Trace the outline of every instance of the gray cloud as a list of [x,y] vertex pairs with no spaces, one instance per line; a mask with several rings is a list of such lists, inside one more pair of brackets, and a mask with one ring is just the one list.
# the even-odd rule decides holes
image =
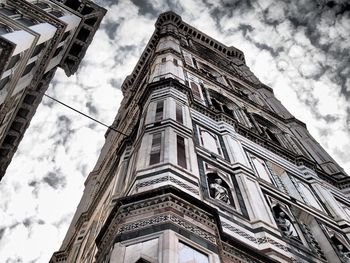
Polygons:
[[45,176],[43,178],[43,182],[48,184],[50,186],[55,189],[58,189],[60,187],[64,187],[66,183],[66,179],[62,176],[58,174],[56,173],[58,172],[50,172]]

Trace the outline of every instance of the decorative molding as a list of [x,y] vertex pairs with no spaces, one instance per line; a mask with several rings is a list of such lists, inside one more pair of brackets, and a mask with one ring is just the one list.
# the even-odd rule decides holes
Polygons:
[[199,195],[199,191],[198,190],[179,180],[171,176],[167,175],[168,176],[165,176],[157,178],[139,183],[136,184],[136,190],[140,189],[141,188],[156,184],[164,182],[169,181],[197,195]]

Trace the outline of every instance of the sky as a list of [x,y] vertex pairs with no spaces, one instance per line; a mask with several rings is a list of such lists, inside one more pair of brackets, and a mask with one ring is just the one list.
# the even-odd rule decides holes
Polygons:
[[[244,52],[247,64],[261,82],[273,88],[275,95],[291,113],[306,124],[310,132],[341,166],[350,174],[350,35],[350,4],[345,1],[306,1],[196,0],[156,0],[148,1],[126,0],[103,0],[95,1],[108,11],[77,73],[69,78],[59,69],[48,90],[47,94],[109,125],[113,122],[122,98],[120,87],[123,80],[132,70],[154,30],[154,24],[159,13],[171,10],[181,15],[182,19],[210,36],[229,46],[233,45]],[[0,185],[0,263],[27,262],[35,263],[48,262],[53,252],[59,249],[84,188],[84,182],[95,163],[103,143],[106,128],[44,97]]]

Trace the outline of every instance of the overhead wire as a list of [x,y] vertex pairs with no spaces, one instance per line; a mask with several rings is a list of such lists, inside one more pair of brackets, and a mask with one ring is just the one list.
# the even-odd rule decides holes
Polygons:
[[110,129],[118,133],[127,137],[128,135],[106,124],[84,113],[74,108],[63,102],[48,95],[44,93],[43,95],[60,104],[78,113],[79,114],[83,115],[83,116],[88,118],[93,121]]

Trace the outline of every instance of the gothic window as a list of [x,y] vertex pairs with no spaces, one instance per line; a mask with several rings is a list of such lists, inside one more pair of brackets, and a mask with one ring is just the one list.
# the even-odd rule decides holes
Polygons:
[[257,114],[253,114],[251,115],[255,122],[257,127],[255,128],[259,131],[258,132],[272,141],[276,144],[282,146],[280,141],[278,138],[282,132],[281,131],[279,128],[268,120],[264,118]]
[[208,65],[207,65],[203,63],[199,63],[199,67],[201,72],[205,74],[207,77],[220,83],[225,84],[225,82],[223,76],[214,69]]
[[249,127],[249,128],[252,127],[248,119],[245,115],[245,114],[239,106],[232,101],[220,94],[210,89],[209,93],[211,105],[213,109],[217,111],[226,113],[229,116],[235,119],[242,124]]
[[156,105],[155,118],[156,123],[157,121],[161,121],[163,118],[164,102],[162,99],[161,101],[157,101]]
[[193,63],[192,56],[190,53],[183,51],[182,52],[184,57],[185,63],[186,64],[190,66],[194,67]]
[[249,154],[250,160],[253,167],[257,175],[262,179],[270,183],[273,183],[273,180],[270,172],[265,161],[253,155]]
[[35,66],[36,62],[35,61],[31,63],[32,64],[27,65],[25,69],[22,74],[22,77],[28,75],[32,70]]
[[178,253],[179,259],[178,263],[209,263],[209,259],[208,255],[193,248],[185,244],[186,243],[179,242],[178,245]]
[[185,138],[184,138],[181,136],[177,135],[177,164],[182,167],[186,169],[187,167],[186,149],[185,142]]
[[31,57],[34,57],[38,55],[45,47],[45,42],[42,43],[36,46],[32,54],[31,53]]
[[301,194],[302,196],[302,197],[306,203],[322,211],[323,211],[322,207],[317,199],[315,195],[312,191],[309,186],[298,180],[295,180],[296,185],[297,183],[297,188]]
[[200,102],[204,102],[203,101],[202,89],[200,83],[201,81],[195,76],[187,72],[188,73],[185,73],[187,84],[190,88],[192,92],[194,99],[199,100]]
[[218,155],[222,155],[222,152],[219,140],[217,135],[201,127],[198,127],[198,132],[200,141],[200,145],[207,149],[208,150]]
[[174,65],[177,66],[178,66],[178,62],[177,59],[174,58],[173,61]]
[[279,204],[278,204],[273,207],[273,214],[278,227],[281,231],[283,235],[287,237],[297,241],[301,241],[300,237],[295,226],[293,221],[292,221],[291,217],[287,211],[281,208]]
[[176,104],[176,121],[182,124],[183,124],[183,106],[181,104],[177,103]]
[[151,165],[159,163],[161,159],[161,149],[162,133],[154,133],[152,136],[152,143],[151,148],[149,165]]
[[10,80],[10,76],[8,76],[0,80],[0,92],[3,88],[4,90],[4,87],[8,84]]
[[200,97],[198,98],[202,97],[200,95],[200,85],[196,84],[198,83],[192,82],[191,81],[190,85],[192,92],[195,98],[196,97]]
[[221,112],[223,110],[222,108],[222,104],[217,101],[216,99],[212,98],[211,101],[212,105],[214,108],[216,110]]

